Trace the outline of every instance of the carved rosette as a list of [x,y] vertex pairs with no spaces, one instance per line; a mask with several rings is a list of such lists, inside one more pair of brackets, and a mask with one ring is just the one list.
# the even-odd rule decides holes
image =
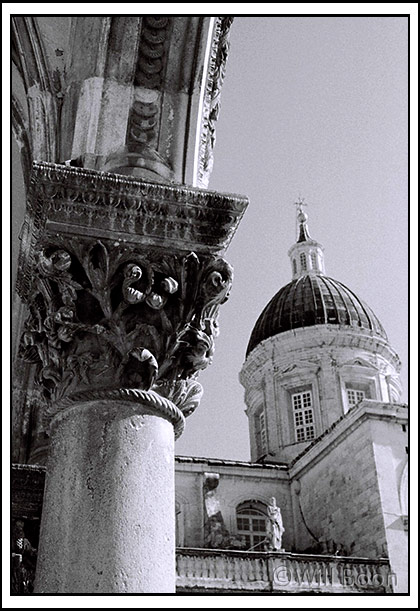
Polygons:
[[[203,389],[197,380],[198,372],[211,364],[218,328],[217,319],[220,305],[227,300],[232,282],[232,267],[219,255],[211,252],[215,247],[198,242],[196,252],[173,246],[169,237],[162,247],[162,235],[168,235],[168,225],[177,233],[171,217],[156,217],[164,226],[160,234],[154,225],[154,232],[129,235],[112,227],[112,221],[104,229],[104,221],[114,204],[112,188],[105,191],[106,181],[103,173],[89,171],[86,177],[80,169],[60,169],[54,166],[54,184],[49,184],[48,177],[51,166],[34,168],[30,205],[38,231],[28,257],[25,277],[20,284],[29,311],[20,346],[20,357],[37,365],[37,379],[52,416],[75,401],[107,397],[135,401],[151,407],[173,422],[177,433],[181,430],[184,417],[192,413],[199,403]],[[102,217],[91,216],[89,223],[64,227],[66,215],[57,215],[57,201],[63,209],[69,204],[74,214],[84,214],[86,202],[78,208],[75,202],[88,190],[92,207],[103,211]],[[118,201],[120,217],[132,215],[131,189],[143,187],[143,194],[151,191],[154,185],[130,181],[124,198],[120,184]],[[188,219],[191,191],[180,187],[175,193],[176,210]],[[148,203],[145,197],[136,212],[140,222],[149,214]],[[210,220],[212,211],[195,209],[202,227],[207,215]],[[61,170],[63,181],[59,187],[56,182]],[[112,187],[119,178],[114,174]]]

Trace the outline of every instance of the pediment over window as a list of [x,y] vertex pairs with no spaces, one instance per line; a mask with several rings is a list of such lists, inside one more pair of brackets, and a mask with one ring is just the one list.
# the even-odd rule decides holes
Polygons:
[[300,360],[290,364],[279,372],[283,376],[293,376],[299,373],[310,373],[315,374],[319,371],[320,367],[318,363],[315,363],[308,360]]
[[375,371],[376,373],[379,369],[376,364],[362,357],[357,357],[338,365],[341,368],[349,368],[360,367],[368,369]]

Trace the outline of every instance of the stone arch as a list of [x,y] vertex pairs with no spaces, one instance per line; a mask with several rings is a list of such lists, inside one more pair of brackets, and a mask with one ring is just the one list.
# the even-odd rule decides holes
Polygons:
[[236,506],[235,515],[236,522],[235,526],[235,530],[238,537],[245,545],[245,549],[255,549],[261,551],[264,549],[264,544],[266,541],[266,530],[267,508],[266,503],[253,499],[244,501]]
[[28,104],[28,136],[32,158],[47,161],[57,161],[57,107],[52,76],[35,17],[19,16],[12,17],[11,24],[12,54],[12,60],[23,80]]
[[267,503],[251,498],[253,499],[246,500],[240,503],[236,506],[236,511],[240,511],[244,509],[250,508],[251,509],[255,509],[265,514],[266,513]]
[[237,526],[236,515],[237,507],[245,503],[253,502],[260,503],[266,507],[269,503],[269,498],[259,494],[255,494],[251,490],[250,493],[236,496],[232,499],[226,504],[226,509],[227,509],[225,518],[230,532],[235,534],[237,530]]
[[232,509],[236,510],[237,507],[244,503],[254,501],[258,503],[261,503],[267,506],[269,504],[270,498],[259,494],[255,494],[252,492],[251,494],[243,495],[238,496],[232,499],[228,506]]

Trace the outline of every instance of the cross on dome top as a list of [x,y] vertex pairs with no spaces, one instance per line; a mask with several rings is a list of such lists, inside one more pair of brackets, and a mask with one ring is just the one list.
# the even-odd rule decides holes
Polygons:
[[325,274],[323,252],[323,247],[315,240],[311,238],[308,228],[308,215],[302,208],[308,205],[300,195],[294,203],[296,207],[297,237],[297,241],[291,248],[288,253],[292,263],[293,279],[309,273]]

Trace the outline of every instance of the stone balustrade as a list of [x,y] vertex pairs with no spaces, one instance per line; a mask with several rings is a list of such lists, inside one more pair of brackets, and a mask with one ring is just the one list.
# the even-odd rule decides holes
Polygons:
[[190,548],[177,548],[176,564],[178,592],[213,592],[217,591],[232,592],[244,591],[249,592],[277,592],[293,593],[308,592],[331,593],[381,593],[392,592],[395,576],[391,574],[387,559],[374,560],[359,558],[298,554],[286,552],[248,552],[228,550],[214,550]]

